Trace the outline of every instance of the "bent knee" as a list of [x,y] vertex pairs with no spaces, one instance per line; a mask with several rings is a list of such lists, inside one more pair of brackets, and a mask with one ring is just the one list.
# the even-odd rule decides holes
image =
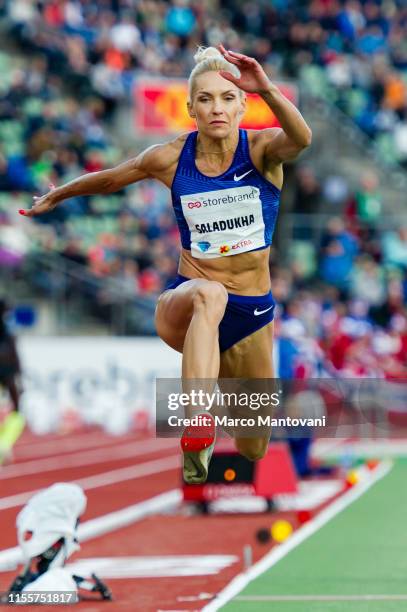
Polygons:
[[223,316],[228,299],[228,295],[226,289],[221,283],[214,281],[204,281],[198,285],[193,299],[194,311],[204,309],[208,312],[219,316]]
[[268,439],[260,439],[240,438],[235,441],[238,452],[246,458],[251,461],[257,461],[263,458],[267,452],[269,441]]

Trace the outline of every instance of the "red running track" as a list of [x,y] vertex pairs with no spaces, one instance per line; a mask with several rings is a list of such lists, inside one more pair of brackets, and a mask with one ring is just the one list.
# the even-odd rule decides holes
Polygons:
[[[174,440],[158,440],[144,436],[128,435],[116,438],[97,431],[84,433],[35,437],[27,431],[16,446],[13,463],[0,469],[0,502],[1,550],[16,546],[15,518],[25,501],[37,490],[59,481],[74,481],[82,485],[89,501],[81,523],[149,499],[162,493],[180,488],[180,459],[178,442]],[[114,595],[114,602],[81,602],[76,608],[89,612],[103,611],[144,612],[201,610],[209,599],[199,599],[200,594],[216,595],[242,568],[242,551],[245,543],[253,547],[253,562],[270,550],[270,545],[259,544],[254,537],[258,528],[270,525],[270,519],[262,514],[221,515],[201,516],[188,514],[180,507],[178,513],[153,515],[84,542],[80,551],[71,557],[70,562],[87,558],[157,556],[164,560],[169,555],[233,555],[237,558],[224,568],[210,575],[159,577],[123,577],[106,579]],[[4,592],[17,572],[0,572],[0,590]],[[287,513],[282,515],[295,523],[295,517]],[[60,606],[47,606],[47,610],[61,610]]]

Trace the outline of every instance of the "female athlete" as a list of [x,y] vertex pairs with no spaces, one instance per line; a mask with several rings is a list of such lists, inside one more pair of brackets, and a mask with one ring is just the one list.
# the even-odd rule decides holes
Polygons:
[[[74,196],[112,193],[143,179],[152,178],[159,180],[170,189],[182,245],[178,277],[159,298],[156,311],[156,328],[161,339],[182,354],[182,379],[255,378],[271,379],[273,375],[272,351],[274,302],[270,289],[269,254],[283,180],[282,162],[293,159],[311,143],[311,131],[298,110],[269,79],[256,59],[226,49],[221,45],[217,48],[199,49],[195,57],[196,64],[189,78],[188,112],[196,122],[198,130],[178,137],[170,143],[152,146],[134,158],[114,168],[82,176],[35,199],[33,208],[19,212],[29,217],[49,212],[61,201]],[[245,110],[245,92],[258,93],[280,122],[281,128],[245,131],[238,127]],[[204,482],[214,444],[214,435],[201,447],[189,447],[184,434],[182,444],[184,455],[184,479],[191,483]],[[270,435],[257,437],[243,436],[234,438],[237,450],[252,461],[264,457]]]

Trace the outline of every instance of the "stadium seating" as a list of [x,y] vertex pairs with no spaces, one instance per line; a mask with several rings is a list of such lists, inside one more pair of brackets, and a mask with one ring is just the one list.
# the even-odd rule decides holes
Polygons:
[[[41,253],[59,269],[77,265],[69,278],[81,277],[89,308],[105,322],[120,293],[130,302],[145,297],[152,313],[154,299],[176,271],[178,235],[170,213],[168,192],[159,184],[147,182],[106,197],[77,198],[59,206],[55,212],[28,225],[16,212],[30,201],[33,194],[46,192],[49,182],[63,183],[82,173],[110,167],[130,155],[108,133],[112,108],[127,98],[140,74],[186,76],[191,68],[192,54],[197,43],[215,44],[219,42],[256,56],[272,75],[298,77],[312,95],[319,96],[343,109],[376,143],[387,162],[406,165],[407,77],[407,12],[402,7],[392,12],[371,2],[339,3],[318,1],[253,3],[223,1],[206,3],[190,2],[59,2],[28,3],[15,0],[3,10],[3,25],[12,43],[32,56],[11,54],[6,43],[0,53],[0,262],[4,271],[30,283],[32,291],[48,294],[61,290],[50,268],[42,267]],[[407,230],[377,232],[383,222],[385,205],[376,179],[354,191],[345,176],[338,176],[341,198],[332,187],[332,177],[308,175],[301,163],[295,173],[294,212],[302,216],[296,220],[288,260],[278,264],[276,252],[272,253],[272,273],[276,296],[281,305],[276,325],[283,339],[294,346],[289,366],[292,372],[315,371],[326,363],[364,376],[369,368],[394,376],[406,371]],[[351,363],[338,364],[328,351],[345,335],[355,348]],[[327,210],[331,213],[322,224],[309,214]],[[76,286],[70,279],[63,288],[69,296]],[[358,354],[358,343],[366,348],[367,361]],[[367,289],[361,293],[358,288],[361,277]],[[107,292],[100,283],[112,281]],[[312,342],[312,334],[321,340]]]

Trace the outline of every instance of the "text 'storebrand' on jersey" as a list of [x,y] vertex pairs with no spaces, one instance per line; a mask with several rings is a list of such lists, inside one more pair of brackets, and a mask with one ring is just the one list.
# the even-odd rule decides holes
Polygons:
[[[232,245],[239,244],[238,251],[243,252],[266,246],[265,245],[263,212],[260,197],[260,191],[256,186],[247,185],[239,187],[234,187],[213,191],[183,195],[180,198],[184,217],[188,225],[191,235],[191,252],[194,257],[201,258],[208,258],[219,257],[221,247],[225,245]],[[232,255],[236,253],[236,248],[222,249],[222,255]],[[209,245],[208,248],[203,249],[201,244]]]
[[[189,210],[214,206],[218,206],[253,200],[257,197],[259,190],[255,187],[243,187],[234,189],[209,192],[205,194],[195,194],[186,196],[182,196],[181,200],[189,199],[186,205]],[[242,192],[244,193],[231,193],[236,191]],[[219,194],[221,195],[211,196],[211,194]]]

